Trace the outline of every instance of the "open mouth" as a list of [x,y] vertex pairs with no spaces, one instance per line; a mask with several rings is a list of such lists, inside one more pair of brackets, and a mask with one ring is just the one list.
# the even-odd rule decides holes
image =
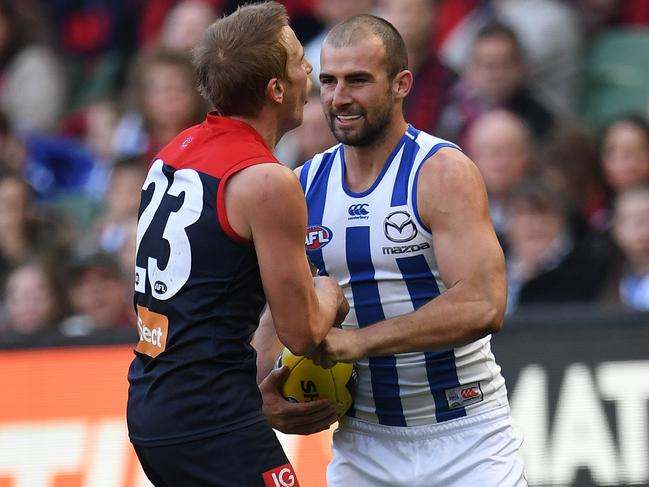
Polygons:
[[361,115],[336,115],[335,117],[339,125],[346,125],[351,124],[361,118]]

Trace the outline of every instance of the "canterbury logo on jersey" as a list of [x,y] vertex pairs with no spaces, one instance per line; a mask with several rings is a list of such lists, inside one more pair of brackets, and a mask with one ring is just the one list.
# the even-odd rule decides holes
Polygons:
[[454,409],[466,406],[480,402],[483,400],[483,394],[479,382],[466,384],[450,389],[446,389],[445,393],[448,403],[450,409]]
[[137,325],[139,340],[135,350],[152,357],[156,357],[165,350],[168,332],[168,319],[165,315],[154,312],[143,306],[137,305]]
[[368,211],[369,204],[365,203],[360,204],[356,204],[352,205],[348,208],[348,214],[351,216],[347,219],[353,220],[352,219],[369,219],[369,209]]

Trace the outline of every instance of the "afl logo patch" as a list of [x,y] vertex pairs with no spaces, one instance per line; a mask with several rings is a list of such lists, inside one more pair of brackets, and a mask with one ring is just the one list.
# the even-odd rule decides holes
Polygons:
[[386,237],[391,241],[397,243],[402,243],[407,242],[413,239],[417,236],[418,232],[410,214],[405,211],[396,211],[389,214],[384,221],[384,232]]
[[333,235],[332,231],[328,228],[324,226],[315,225],[307,228],[305,244],[307,250],[316,250],[320,249],[330,242]]

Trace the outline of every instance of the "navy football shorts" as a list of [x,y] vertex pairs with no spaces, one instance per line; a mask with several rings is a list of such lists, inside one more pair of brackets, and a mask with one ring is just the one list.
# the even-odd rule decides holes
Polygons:
[[158,487],[300,487],[295,474],[274,432],[266,422],[260,422],[250,426],[204,439],[177,444],[160,446],[133,445],[145,473],[151,482]]

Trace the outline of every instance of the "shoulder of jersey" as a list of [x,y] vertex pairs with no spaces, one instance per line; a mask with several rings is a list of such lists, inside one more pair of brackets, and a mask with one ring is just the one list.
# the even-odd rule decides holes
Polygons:
[[266,159],[270,162],[276,162],[275,158],[270,150],[246,132],[231,137],[223,136],[204,124],[200,124],[189,128],[179,134],[165,147],[161,150],[158,156],[164,163],[177,169],[191,168],[215,177],[221,177],[234,163],[253,158]]

